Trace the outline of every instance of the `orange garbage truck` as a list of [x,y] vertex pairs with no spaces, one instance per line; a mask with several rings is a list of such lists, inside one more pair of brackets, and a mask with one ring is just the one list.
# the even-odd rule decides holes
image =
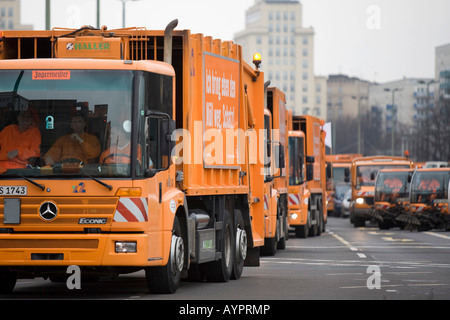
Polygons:
[[296,236],[302,238],[319,235],[324,231],[327,220],[326,203],[326,179],[325,156],[325,131],[323,131],[324,121],[316,117],[305,115],[299,116],[295,114],[292,118],[292,130],[289,134],[289,225],[295,229]]
[[350,212],[350,222],[356,227],[361,227],[365,226],[365,221],[372,219],[372,212],[374,208],[374,200],[375,180],[380,169],[405,169],[414,168],[413,162],[408,158],[403,157],[381,156],[369,156],[367,157],[355,158],[352,162],[351,168],[345,172],[347,181],[350,181],[350,174],[351,176],[351,183],[352,193],[349,210]]
[[264,145],[265,149],[264,174],[264,204],[265,226],[265,238],[264,245],[261,249],[261,254],[266,255],[274,255],[277,249],[285,249],[286,242],[288,235],[288,226],[287,217],[288,213],[287,196],[288,186],[287,181],[288,177],[286,172],[288,159],[284,156],[287,155],[288,141],[287,113],[286,108],[285,95],[280,89],[273,87],[268,87],[270,83],[268,80],[265,85],[265,91],[266,97],[265,102],[264,121],[265,137],[266,141]]
[[332,155],[325,155],[327,170],[331,170],[330,174],[327,173],[327,211],[329,215],[341,216],[343,196],[349,187],[349,183],[345,182],[345,169],[350,168],[352,160],[355,158],[364,156],[361,154],[336,154]]
[[[98,29],[86,26],[76,30],[55,28],[50,31],[4,31],[0,33],[0,75],[1,149],[8,148],[0,164],[0,292],[12,291],[18,278],[47,277],[54,279],[67,277],[67,266],[79,266],[82,275],[114,275],[144,270],[150,292],[171,293],[176,291],[182,278],[223,282],[240,277],[245,265],[259,266],[259,248],[264,245],[264,164],[259,158],[258,132],[264,130],[264,74],[243,61],[242,47],[230,41],[223,41],[184,30],[174,30],[177,24],[175,19],[163,30],[148,30],[144,28]],[[24,132],[36,138],[38,148],[25,140]]]

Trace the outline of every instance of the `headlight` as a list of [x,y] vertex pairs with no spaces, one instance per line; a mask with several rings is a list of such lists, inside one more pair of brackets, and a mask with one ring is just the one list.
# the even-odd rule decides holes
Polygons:
[[361,205],[362,204],[364,203],[364,198],[357,198],[356,201],[356,203]]
[[295,220],[296,218],[297,220],[298,214],[295,213],[291,215],[291,219]]
[[118,253],[136,253],[137,251],[137,243],[134,241],[116,241],[115,244],[115,252]]

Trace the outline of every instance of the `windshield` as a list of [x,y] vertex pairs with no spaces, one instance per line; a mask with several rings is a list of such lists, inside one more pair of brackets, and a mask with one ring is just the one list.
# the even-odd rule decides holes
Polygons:
[[408,178],[409,172],[383,172],[379,173],[376,181],[375,192],[375,201],[395,202],[399,198],[404,198],[409,197],[409,193],[410,183],[408,182]]
[[361,186],[375,186],[375,179],[377,175],[379,170],[384,169],[400,169],[409,168],[409,165],[361,165],[356,168],[356,187],[358,188]]
[[[136,171],[143,172],[143,168],[149,168],[153,166],[150,155],[151,151],[158,152],[157,148],[150,143],[150,132],[156,131],[149,128],[150,122],[144,117],[149,108],[164,112],[162,99],[168,95],[163,94],[161,76],[139,71],[112,70],[1,70],[0,75],[0,176],[19,175],[33,177],[53,177],[73,175],[87,175],[99,177],[130,177],[130,163],[136,163]],[[146,91],[137,98],[137,126],[132,126],[132,109],[135,90]],[[137,128],[143,135],[136,135],[137,143],[132,143],[132,128]],[[168,109],[172,108],[170,87]]]
[[338,183],[335,188],[335,198],[338,199],[343,199],[346,192],[350,189],[350,185],[345,183]]
[[341,167],[333,167],[333,183],[335,186],[339,183],[341,183],[345,182],[345,169],[347,168]]
[[448,201],[448,187],[449,183],[450,171],[432,172],[425,172],[417,171],[414,176],[411,185],[411,203],[422,203],[431,204],[433,200],[437,200]]

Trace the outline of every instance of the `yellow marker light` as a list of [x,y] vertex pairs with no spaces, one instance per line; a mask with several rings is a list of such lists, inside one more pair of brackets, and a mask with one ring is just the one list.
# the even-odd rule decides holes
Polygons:
[[258,70],[259,66],[261,63],[262,58],[260,53],[255,53],[253,56],[253,62]]
[[118,188],[118,189],[115,195],[121,197],[139,197],[142,195],[142,191],[141,188],[135,188],[137,187],[131,188],[127,188],[121,187],[123,188]]

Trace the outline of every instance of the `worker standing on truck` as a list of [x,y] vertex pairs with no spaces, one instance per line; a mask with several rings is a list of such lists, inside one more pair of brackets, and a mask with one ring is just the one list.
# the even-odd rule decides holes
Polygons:
[[70,125],[74,132],[71,134],[65,135],[59,138],[53,145],[44,157],[45,165],[52,165],[56,162],[59,162],[70,159],[76,159],[81,162],[87,162],[98,157],[100,153],[101,149],[100,143],[97,137],[84,131],[86,126],[85,119],[81,113],[75,113],[72,117]]
[[4,128],[0,133],[0,170],[18,168],[25,168],[26,165],[30,163],[30,158],[37,158],[40,154],[41,135],[39,129],[34,124],[33,115],[29,109],[21,112],[17,119],[19,124],[11,124]]

